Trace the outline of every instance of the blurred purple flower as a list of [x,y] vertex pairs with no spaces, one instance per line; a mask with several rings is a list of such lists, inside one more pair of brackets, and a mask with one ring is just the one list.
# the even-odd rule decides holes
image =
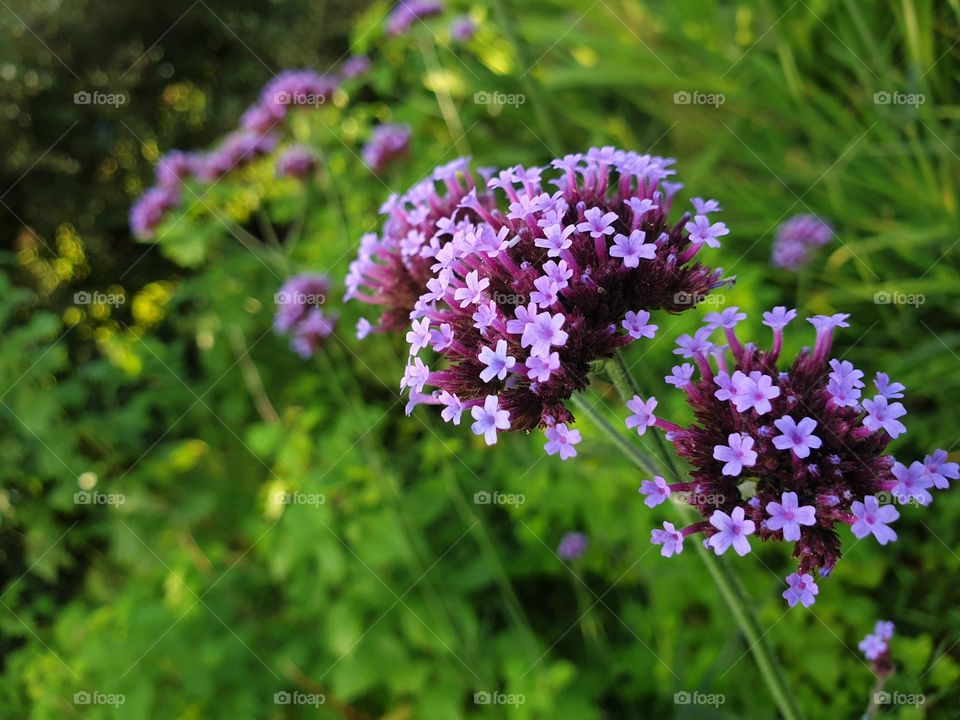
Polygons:
[[585,553],[588,543],[586,535],[580,532],[569,532],[562,537],[557,549],[557,554],[561,559],[569,561],[579,558]]
[[375,174],[380,174],[391,164],[398,159],[406,155],[409,148],[411,133],[410,126],[403,124],[382,124],[375,128],[368,143],[363,147],[362,156],[365,163]]
[[390,13],[387,20],[386,31],[387,35],[396,36],[406,34],[415,22],[424,18],[439,14],[443,11],[443,4],[436,0],[400,0]]
[[803,267],[809,260],[813,250],[828,243],[834,237],[834,231],[831,225],[815,215],[804,214],[795,216],[784,223],[777,230],[772,253],[772,263],[777,266],[796,271]]
[[302,179],[312,173],[316,166],[316,158],[310,149],[304,146],[299,145],[288,148],[277,160],[277,177],[290,177]]
[[181,197],[179,191],[172,187],[157,186],[149,189],[135,201],[131,208],[129,216],[129,225],[132,232],[137,238],[151,238],[156,228],[163,219],[166,213],[180,204]]

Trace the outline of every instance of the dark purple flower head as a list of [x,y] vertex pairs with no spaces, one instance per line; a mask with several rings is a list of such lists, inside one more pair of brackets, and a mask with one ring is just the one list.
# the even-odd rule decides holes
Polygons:
[[817,216],[809,214],[796,215],[784,223],[777,230],[772,253],[772,263],[777,266],[796,271],[805,265],[815,249],[828,243],[834,237],[834,231],[831,225]]
[[354,79],[367,73],[373,65],[368,56],[364,55],[352,55],[344,61],[340,67],[340,76],[346,79]]
[[[837,526],[847,524],[858,539],[872,536],[882,545],[897,538],[890,525],[900,516],[893,504],[883,504],[885,497],[925,505],[933,499],[928,490],[942,478],[941,487],[949,486],[939,469],[955,475],[944,454],[928,457],[929,464],[915,462],[907,468],[887,453],[888,442],[906,430],[899,420],[906,412],[901,403],[887,400],[883,395],[861,400],[862,373],[849,362],[829,358],[834,329],[847,326],[846,315],[818,316],[809,320],[818,329],[814,349],[805,348],[783,371],[777,366],[785,327],[796,312],[779,307],[764,315],[764,323],[774,330],[771,351],[741,340],[734,326],[743,316],[734,308],[707,318],[706,328],[696,333],[696,343],[685,335],[678,342],[699,369],[699,378],[671,383],[684,392],[696,421],[686,428],[653,416],[656,399],[634,398],[627,424],[642,434],[649,426],[665,430],[667,439],[691,466],[690,481],[669,485],[670,492],[694,490],[687,499],[706,519],[684,532],[704,531],[717,553],[729,546],[748,552],[746,535],[755,534],[759,539],[792,542],[799,571],[789,577],[785,598],[792,604],[811,604],[818,591],[812,578],[828,575],[841,555]],[[717,351],[710,339],[721,330],[729,353]],[[743,521],[738,533],[734,525],[738,515]],[[891,387],[885,374],[881,386]],[[719,547],[714,539],[724,531]]]
[[564,535],[559,544],[557,550],[557,555],[564,560],[573,560],[582,556],[585,552],[587,548],[587,537],[583,533],[577,532],[569,532]]
[[174,150],[161,157],[157,163],[155,171],[157,184],[162,187],[173,188],[179,187],[180,183],[196,174],[199,166],[199,160],[195,154],[178,150]]
[[396,36],[406,34],[415,22],[424,18],[439,14],[443,11],[443,4],[436,0],[400,0],[387,17],[386,30],[387,35]]
[[[433,273],[431,269],[449,236],[439,230],[449,224],[449,218],[457,209],[464,197],[477,189],[473,175],[468,170],[468,159],[459,159],[434,171],[433,177],[416,185],[402,196],[393,196],[380,208],[386,219],[381,234],[370,233],[362,237],[358,256],[352,263],[346,280],[347,290],[345,300],[354,299],[384,308],[376,327],[366,322],[357,330],[365,335],[372,330],[393,331],[409,326],[414,307],[425,290]],[[491,207],[494,200],[481,189],[479,197]],[[435,327],[437,333],[442,332],[443,327]]]
[[290,335],[292,348],[303,358],[311,357],[325,340],[333,333],[337,317],[324,313],[321,307],[326,301],[330,291],[330,282],[323,274],[303,273],[288,279],[274,296],[276,307],[274,328],[279,334]]
[[415,319],[429,319],[430,328],[446,333],[431,348],[443,356],[445,368],[428,373],[426,384],[439,389],[422,402],[437,404],[442,393],[469,407],[484,404],[491,396],[508,415],[510,430],[551,429],[574,419],[566,404],[574,392],[586,389],[591,362],[611,357],[615,351],[639,338],[651,338],[657,326],[647,324],[651,310],[684,311],[720,284],[720,272],[692,261],[702,244],[711,244],[725,228],[715,222],[714,233],[693,241],[687,213],[672,222],[668,218],[670,203],[660,184],[673,173],[671,160],[608,148],[596,149],[553,161],[554,170],[517,166],[499,173],[487,183],[500,201],[498,207],[485,192],[468,192],[451,218],[439,224],[431,242],[419,251],[431,259],[431,275],[415,309]]
[[289,148],[280,156],[277,162],[277,177],[290,177],[302,179],[312,173],[316,166],[316,157],[310,149],[304,146],[297,145]]
[[450,36],[455,42],[464,43],[472,39],[477,29],[475,24],[471,18],[466,15],[462,15],[453,19],[450,24]]
[[129,223],[132,233],[138,238],[150,238],[168,211],[178,206],[181,199],[179,191],[174,187],[159,186],[151,188],[138,198],[132,206],[129,215]]
[[408,153],[411,134],[410,126],[403,124],[382,124],[375,128],[368,143],[363,147],[362,156],[365,163],[375,174],[380,174],[391,164],[398,159],[403,157]]

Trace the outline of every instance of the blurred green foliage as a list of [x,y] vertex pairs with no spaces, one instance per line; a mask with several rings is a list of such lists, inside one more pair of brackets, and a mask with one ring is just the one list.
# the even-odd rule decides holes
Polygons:
[[[382,38],[383,2],[352,18],[349,41],[315,17],[347,23],[326,4],[197,4],[176,24],[182,9],[76,3],[52,13],[32,3],[4,56],[7,154],[3,180],[21,232],[16,252],[3,255],[0,422],[2,567],[0,717],[683,718],[773,718],[776,714],[727,610],[693,552],[665,561],[648,543],[650,528],[673,516],[670,508],[646,509],[635,494],[640,478],[589,422],[575,462],[544,456],[538,436],[502,436],[495,449],[420,407],[407,419],[397,391],[406,349],[398,337],[351,338],[361,307],[341,306],[338,333],[315,360],[301,362],[271,330],[274,290],[294,270],[321,270],[341,279],[363,233],[377,228],[379,203],[463,152],[482,165],[537,163],[599,143],[675,156],[686,196],[717,197],[732,231],[718,257],[739,282],[719,300],[746,310],[760,339],[759,311],[779,302],[810,312],[851,311],[853,323],[836,350],[869,373],[881,369],[908,386],[909,432],[894,448],[905,459],[957,445],[958,338],[957,50],[960,3],[786,1],[497,1],[453,4],[478,22],[478,35],[462,47],[449,41],[450,10],[397,39]],[[846,554],[811,610],[788,610],[779,596],[791,562],[784,547],[763,547],[735,563],[808,718],[858,717],[868,705],[875,681],[855,646],[877,619],[895,620],[897,672],[886,689],[925,695],[923,706],[883,706],[880,717],[958,717],[960,499],[945,492],[928,509],[905,508],[893,547],[845,538]],[[195,192],[159,230],[156,248],[118,240],[125,206],[148,182],[147,161],[176,145],[203,146],[233,125],[269,73],[287,64],[326,67],[348,47],[375,60],[368,79],[347,85],[328,106],[294,115],[286,142],[307,142],[322,159],[315,181],[276,180],[270,157]],[[835,222],[839,236],[798,276],[769,267],[770,243],[779,221],[811,210]],[[408,122],[414,128],[411,158],[377,179],[358,157],[374,124]],[[672,366],[669,340],[697,325],[699,317],[659,317],[660,339],[630,354],[638,378],[653,387]],[[89,80],[107,88],[144,51],[131,80],[132,105],[91,118],[64,99]],[[586,556],[567,565],[553,554],[562,533],[575,528],[590,537]],[[122,295],[120,306],[70,302],[80,288]],[[613,388],[600,377],[590,391],[615,416],[624,414]],[[76,704],[77,693],[123,694],[122,707]],[[677,692],[724,695],[720,707],[674,703]],[[876,303],[879,291],[923,294],[921,306]],[[480,705],[476,692],[523,695],[523,705]],[[477,504],[475,492],[522,495],[522,505]],[[475,93],[523,94],[520,106],[477,103]],[[323,705],[277,704],[277,692],[324,696]],[[923,94],[922,105],[884,104],[874,93]],[[678,93],[723,94],[722,105],[684,103]],[[679,396],[662,392],[665,415],[684,418]],[[795,351],[813,335],[797,326],[787,336]],[[75,119],[79,125],[45,156],[44,149]],[[104,43],[109,33],[131,39],[129,46]],[[79,84],[52,54],[83,76]]]

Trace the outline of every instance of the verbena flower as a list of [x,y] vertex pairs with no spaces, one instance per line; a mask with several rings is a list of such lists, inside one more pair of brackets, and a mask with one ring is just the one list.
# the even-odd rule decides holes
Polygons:
[[772,252],[772,263],[777,266],[796,271],[808,263],[811,255],[815,249],[828,243],[834,237],[834,231],[831,225],[817,216],[809,214],[803,214],[792,217],[777,229]]
[[157,184],[162,187],[177,188],[184,181],[195,176],[199,166],[199,157],[194,153],[177,150],[172,150],[158,160],[155,170]]
[[380,174],[390,165],[407,154],[411,136],[411,129],[409,125],[401,124],[382,124],[375,128],[368,143],[363,147],[362,156],[365,164],[376,174]]
[[[669,215],[676,184],[666,187],[673,161],[606,147],[552,161],[553,169],[517,166],[500,173],[486,183],[499,202],[479,188],[465,193],[449,218],[439,222],[428,219],[435,232],[420,231],[431,242],[413,244],[430,269],[412,317],[429,319],[431,329],[446,329],[446,334],[430,348],[443,356],[440,364],[430,360],[425,384],[437,389],[417,402],[440,404],[441,395],[473,408],[494,396],[509,419],[509,430],[548,429],[574,421],[566,404],[573,393],[587,388],[590,363],[609,357],[638,338],[652,338],[657,327],[648,323],[652,310],[684,311],[720,284],[721,272],[693,261],[698,251],[726,232],[722,223],[711,222],[700,235],[688,212],[671,221]],[[492,374],[491,353],[499,347],[506,349]],[[409,230],[401,223],[397,245]],[[649,414],[637,415],[637,424],[649,421]],[[414,357],[425,347],[419,342],[411,351]],[[374,270],[395,278],[396,274],[376,266]]]
[[[392,195],[379,211],[386,217],[381,234],[368,233],[361,239],[358,257],[351,263],[346,282],[346,300],[355,299],[384,309],[376,325],[364,320],[357,335],[365,335],[372,331],[393,331],[407,326],[411,320],[411,314],[433,275],[432,265],[445,255],[443,248],[450,236],[440,228],[446,228],[450,217],[469,193],[479,201],[493,206],[493,199],[485,190],[477,188],[474,177],[468,169],[468,159],[462,158],[435,170],[431,178],[419,183],[401,196]],[[453,335],[449,323],[436,323],[432,326],[440,348]],[[432,287],[443,295],[439,282],[435,280]]]
[[129,215],[129,223],[131,231],[136,237],[143,238],[153,237],[156,227],[161,223],[167,212],[179,206],[181,199],[180,191],[174,187],[164,186],[158,186],[149,189],[138,198],[132,206]]
[[352,55],[344,61],[340,67],[340,74],[343,79],[355,79],[367,73],[373,65],[369,57],[365,55]]
[[279,139],[275,134],[261,134],[251,131],[242,130],[227,135],[216,148],[198,157],[197,175],[203,182],[213,182],[230,172],[236,170],[265,155],[273,150]]
[[299,179],[303,179],[312,173],[316,166],[316,157],[310,149],[304,146],[297,145],[286,149],[277,161],[277,177],[291,177]]
[[568,560],[573,560],[582,556],[586,551],[588,542],[586,535],[580,532],[568,532],[562,538],[557,549],[557,554],[561,559]]
[[874,631],[865,636],[857,646],[871,664],[871,668],[876,675],[888,675],[894,671],[894,665],[891,658],[890,645],[895,629],[894,623],[887,621],[878,621],[875,626]]
[[302,273],[289,278],[275,295],[276,312],[274,322],[274,329],[278,334],[290,336],[291,346],[302,358],[310,358],[335,330],[336,317],[324,313],[321,307],[326,301],[330,291],[330,282],[325,276],[311,273]]
[[260,134],[267,133],[285,118],[289,111],[300,108],[315,108],[326,103],[339,86],[338,80],[332,76],[318,73],[308,69],[288,69],[279,73],[264,86],[258,99],[243,115],[240,122],[241,128]]
[[[635,397],[626,404],[632,413],[625,423],[642,435],[649,427],[663,430],[678,454],[692,466],[689,481],[667,484],[660,478],[643,482],[648,499],[682,490],[705,520],[680,531],[683,536],[702,531],[717,555],[732,547],[741,554],[749,551],[749,535],[765,540],[792,542],[799,569],[787,579],[785,597],[791,605],[812,603],[818,591],[813,578],[830,574],[842,552],[837,526],[849,525],[854,536],[885,544],[897,538],[892,526],[900,512],[883,499],[891,496],[899,503],[929,504],[933,487],[946,488],[960,473],[943,450],[905,467],[886,452],[890,440],[906,431],[900,420],[907,412],[902,404],[881,394],[861,399],[863,373],[848,362],[830,358],[834,329],[847,326],[847,315],[817,316],[808,320],[816,329],[816,342],[780,368],[784,328],[797,313],[779,306],[762,317],[774,334],[770,351],[743,341],[735,328],[746,316],[734,307],[707,317],[706,326],[695,334],[677,339],[680,352],[697,366],[698,378],[690,379],[684,371],[672,384],[683,391],[696,419],[686,428],[654,415],[658,399]],[[895,388],[899,398],[904,387],[878,372],[876,384],[879,393]]]
[[393,36],[405,35],[414,23],[424,18],[439,14],[444,10],[441,2],[434,0],[399,0],[388,16],[386,26],[386,34]]

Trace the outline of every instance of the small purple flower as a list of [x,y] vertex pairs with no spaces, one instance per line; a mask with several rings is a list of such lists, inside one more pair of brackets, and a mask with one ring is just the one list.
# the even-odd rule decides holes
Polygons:
[[796,316],[798,312],[794,309],[788,309],[783,306],[778,306],[769,311],[763,313],[763,324],[775,330],[781,330],[792,321]]
[[895,499],[901,504],[905,504],[911,500],[915,500],[920,506],[925,506],[931,503],[933,498],[928,489],[933,486],[933,480],[927,472],[925,467],[922,463],[915,461],[908,467],[898,461],[893,464],[892,471],[898,482],[891,491]]
[[717,531],[708,540],[716,555],[722,555],[731,545],[739,556],[744,556],[751,551],[750,544],[746,537],[755,531],[755,523],[745,518],[745,513],[743,507],[735,507],[730,515],[720,510],[715,510],[709,521]]
[[410,343],[410,354],[415,355],[428,345],[431,341],[430,322],[429,318],[424,318],[420,320],[413,320],[412,324],[412,328],[406,335],[407,342]]
[[649,507],[653,508],[667,500],[671,494],[671,489],[662,476],[656,476],[651,480],[643,480],[640,488],[639,493],[646,496],[644,503]]
[[330,282],[326,276],[314,273],[302,273],[290,277],[281,287],[274,296],[276,311],[274,322],[274,327],[277,332],[282,334],[290,331],[305,318],[310,309],[324,304],[330,291]]
[[747,318],[746,314],[739,311],[738,307],[725,308],[722,312],[714,312],[707,315],[704,319],[705,324],[711,329],[719,328],[730,329],[734,329],[738,323]]
[[881,658],[888,650],[888,641],[876,634],[868,634],[858,645],[858,647],[867,659],[874,662]]
[[759,416],[771,412],[772,406],[770,400],[779,397],[780,393],[779,387],[775,386],[772,378],[757,371],[753,371],[748,377],[738,370],[733,376],[732,380],[735,390],[732,400],[738,412],[746,412],[753,408]]
[[368,319],[364,318],[360,318],[356,324],[356,336],[358,340],[362,340],[366,338],[372,330],[373,328]]
[[716,445],[713,450],[713,457],[717,460],[725,463],[721,471],[723,475],[738,476],[744,467],[753,467],[756,463],[758,455],[753,449],[754,441],[750,436],[740,433],[733,433],[728,436],[728,445]]
[[874,632],[877,636],[886,641],[891,640],[894,634],[895,626],[893,622],[889,621],[877,621]]
[[617,234],[614,239],[614,243],[609,252],[612,257],[622,258],[625,267],[634,268],[638,267],[641,259],[653,260],[656,256],[656,244],[644,244],[645,233],[639,230],[633,230],[629,236]]
[[783,592],[782,597],[786,599],[790,607],[793,607],[800,603],[806,608],[815,603],[815,596],[819,593],[819,589],[812,575],[806,574],[793,573],[786,578],[789,588]]
[[392,36],[398,36],[406,34],[414,23],[428,17],[440,14],[443,10],[443,4],[436,0],[400,0],[391,11],[386,24],[386,34]]
[[935,487],[939,489],[945,489],[949,488],[949,480],[957,480],[960,476],[960,465],[955,462],[947,462],[948,456],[946,451],[938,449],[931,455],[925,456],[923,464]]
[[464,43],[472,39],[477,29],[475,24],[468,15],[463,15],[453,19],[450,24],[450,35],[453,40],[460,43]]
[[[583,233],[589,233],[592,238],[600,238],[614,233],[614,229],[611,224],[619,217],[616,213],[612,212],[603,213],[602,209],[598,207],[591,207],[584,213],[585,221],[580,223],[576,226],[576,230]],[[636,267],[636,265],[628,265],[628,267]],[[640,242],[643,238],[641,233]]]
[[471,407],[471,415],[475,421],[471,426],[472,432],[477,435],[483,435],[487,445],[494,445],[497,441],[496,434],[498,430],[506,430],[510,428],[509,411],[500,409],[497,396],[489,395],[485,398],[483,406],[478,405]]
[[177,188],[185,180],[194,176],[198,167],[198,158],[195,154],[176,150],[172,150],[158,160],[155,171],[157,184],[162,187],[171,188]]
[[635,339],[654,337],[659,326],[647,323],[650,317],[650,313],[644,310],[637,311],[628,311],[622,323],[622,327],[626,330],[629,336]]
[[401,390],[405,388],[410,388],[412,392],[422,393],[424,386],[428,380],[430,372],[429,367],[427,367],[419,357],[416,357],[413,364],[408,364],[405,369],[404,375],[401,381]]
[[567,342],[568,334],[561,329],[565,321],[565,317],[559,313],[552,315],[548,312],[542,312],[532,317],[524,327],[521,339],[521,347],[530,346],[532,354],[549,354],[551,346],[562,346]]
[[663,530],[655,529],[651,530],[651,540],[653,544],[663,546],[661,550],[661,555],[668,558],[675,554],[680,554],[683,550],[683,545],[684,535],[679,531],[677,531],[673,524],[669,522],[663,522]]
[[481,348],[478,358],[486,367],[480,374],[481,379],[488,384],[495,377],[500,380],[506,379],[507,373],[513,368],[516,363],[516,359],[507,354],[507,342],[501,338],[497,343],[495,350],[485,346]]
[[129,218],[130,229],[137,238],[152,238],[156,228],[161,222],[168,211],[177,207],[180,203],[180,196],[179,191],[171,187],[158,186],[148,190],[138,198],[131,208]]
[[352,55],[344,61],[340,68],[340,75],[345,79],[354,79],[367,73],[372,65],[371,60],[365,55]]
[[454,294],[454,300],[460,303],[460,308],[465,308],[469,305],[475,305],[480,303],[484,298],[483,293],[490,286],[490,281],[487,277],[479,278],[477,270],[475,270],[467,274],[465,280],[465,287],[457,289]]
[[897,418],[904,416],[907,411],[901,403],[897,402],[889,404],[887,398],[882,395],[878,395],[872,400],[863,400],[863,406],[867,413],[863,420],[863,424],[870,432],[875,432],[881,428],[887,432],[892,439],[906,432],[906,428]]
[[525,364],[527,368],[527,375],[529,379],[542,383],[549,381],[552,373],[560,368],[560,362],[559,353],[555,352],[547,354],[533,354],[526,360]]
[[696,215],[693,222],[688,222],[685,228],[690,234],[691,241],[697,243],[706,243],[709,247],[720,248],[720,243],[718,238],[729,234],[729,230],[724,223],[720,222],[711,224],[708,218],[703,215]]
[[904,385],[898,382],[891,382],[887,373],[877,372],[875,377],[874,384],[878,394],[890,400],[903,398],[903,391],[906,389]]
[[773,422],[781,434],[773,438],[773,445],[780,450],[791,450],[800,460],[810,456],[810,450],[819,448],[822,444],[822,440],[812,433],[818,424],[813,418],[807,417],[802,418],[797,424],[791,416],[787,415]]
[[791,491],[782,493],[781,503],[769,502],[765,508],[770,517],[766,522],[766,527],[772,531],[782,530],[784,539],[788,541],[799,541],[801,536],[801,526],[812,526],[816,524],[815,507],[811,505],[799,506],[797,493]]
[[772,253],[772,264],[793,271],[797,271],[807,264],[814,249],[827,243],[833,236],[833,229],[829,224],[814,215],[805,214],[794,216],[779,227],[776,233]]
[[548,455],[559,453],[561,460],[566,460],[577,455],[577,452],[574,446],[580,442],[582,438],[580,432],[575,429],[569,429],[565,423],[559,423],[551,427],[546,428],[545,433],[548,441],[545,445],[545,449]]
[[718,201],[714,199],[704,200],[700,197],[696,197],[691,200],[694,207],[695,215],[700,215],[705,216],[712,212],[718,212],[722,209]]
[[315,307],[309,310],[304,318],[295,325],[292,330],[291,346],[298,355],[305,359],[313,356],[324,342],[333,334],[337,318],[325,315],[321,308]]
[[851,506],[851,512],[856,520],[851,527],[853,534],[861,539],[872,533],[880,544],[884,545],[897,539],[897,533],[887,526],[899,518],[899,513],[893,505],[880,506],[876,496],[866,496],[863,502],[854,501]]
[[461,421],[461,417],[465,407],[456,394],[452,394],[445,391],[441,391],[438,396],[438,400],[445,407],[441,412],[442,419],[446,422],[451,422],[455,425],[459,425]]
[[709,354],[714,345],[708,340],[711,333],[711,328],[701,328],[692,336],[685,334],[678,337],[676,341],[678,348],[673,350],[673,353],[680,355],[685,358],[693,358],[698,354],[705,355]]
[[557,549],[557,555],[564,560],[573,560],[578,558],[583,555],[587,547],[587,538],[583,533],[577,532],[568,532],[562,537]]
[[626,403],[627,407],[633,414],[627,418],[626,425],[628,429],[637,428],[637,433],[641,436],[646,432],[647,428],[652,426],[657,422],[653,412],[657,405],[657,401],[654,396],[645,401],[639,395],[634,395],[633,398]]
[[690,385],[695,371],[694,367],[688,363],[684,363],[681,365],[673,366],[671,375],[664,377],[667,384],[673,385],[679,389],[684,389]]

